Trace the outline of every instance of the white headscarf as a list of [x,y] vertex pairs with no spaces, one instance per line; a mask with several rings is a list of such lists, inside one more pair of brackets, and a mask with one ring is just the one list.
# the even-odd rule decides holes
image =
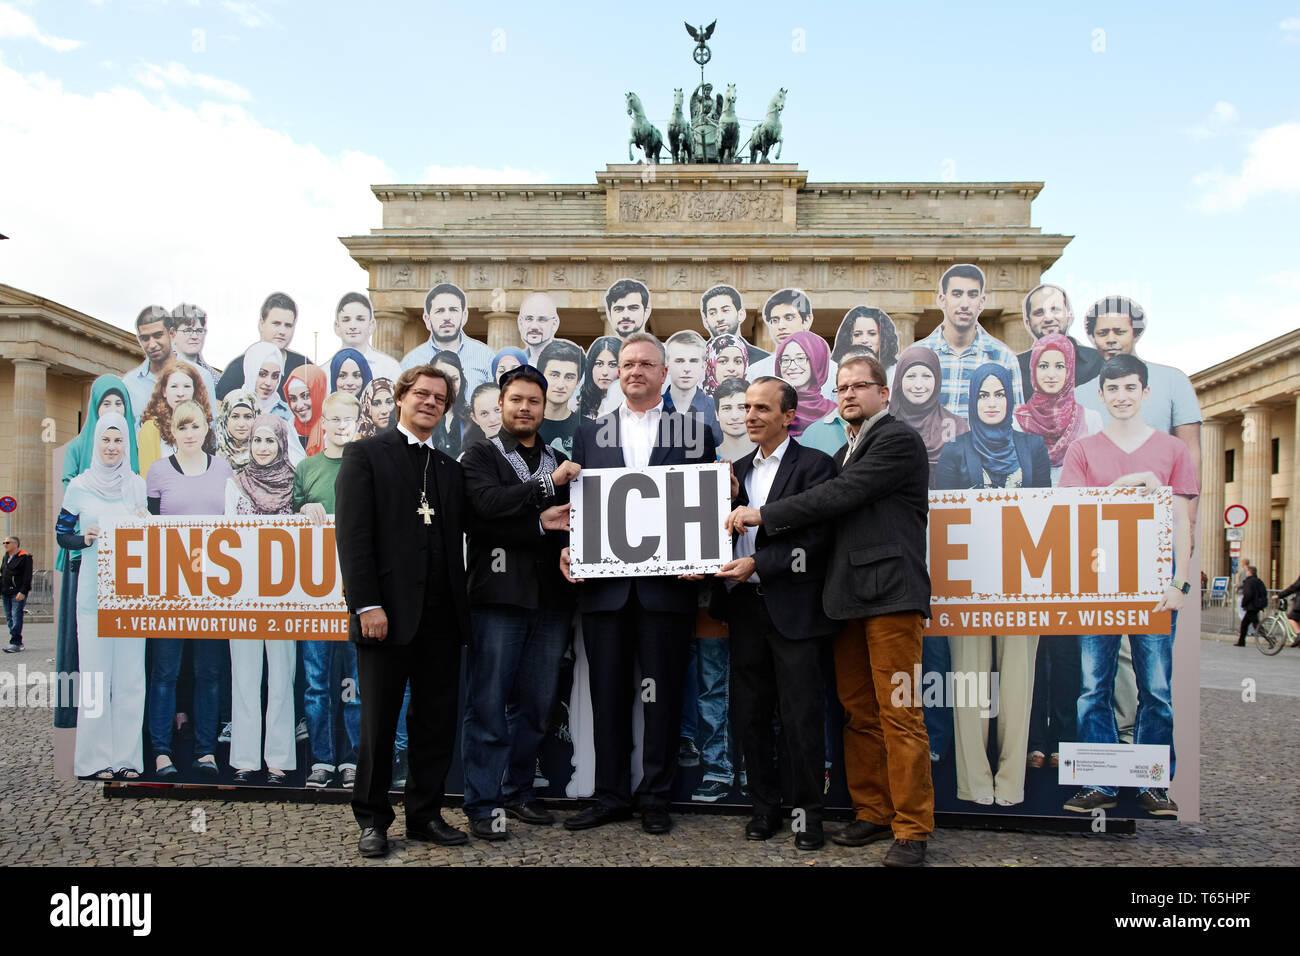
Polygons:
[[[258,342],[248,348],[244,355],[243,363],[244,377],[244,388],[256,396],[256,386],[260,370],[267,362],[273,360],[278,362],[281,372],[281,379],[283,383],[283,371],[286,357],[283,352],[271,343]],[[279,400],[279,391],[278,387],[266,401],[259,400],[258,410],[262,413],[269,413]]]
[[[93,455],[89,468],[78,479],[85,488],[108,501],[122,500],[131,513],[146,506],[146,482],[130,469],[129,448],[130,429],[121,413],[111,412],[100,416],[94,431]],[[101,460],[99,441],[108,429],[117,429],[122,436],[124,453],[115,466],[108,466]]]

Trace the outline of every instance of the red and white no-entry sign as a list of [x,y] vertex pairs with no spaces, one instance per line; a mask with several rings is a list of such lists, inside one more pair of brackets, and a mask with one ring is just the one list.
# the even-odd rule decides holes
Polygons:
[[1245,525],[1248,519],[1248,510],[1242,505],[1237,504],[1226,507],[1224,514],[1224,521],[1226,526],[1231,527],[1241,527]]

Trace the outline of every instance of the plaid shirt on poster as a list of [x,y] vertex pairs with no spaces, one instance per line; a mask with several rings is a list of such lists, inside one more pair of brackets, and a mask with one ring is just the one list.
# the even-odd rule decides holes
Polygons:
[[1016,355],[1007,345],[990,335],[977,324],[975,338],[971,345],[959,353],[942,337],[943,323],[918,344],[932,349],[938,357],[943,376],[941,399],[944,407],[964,420],[968,420],[969,380],[979,366],[989,361],[1005,366],[1011,371],[1013,384],[1012,409],[1024,403],[1019,362]]

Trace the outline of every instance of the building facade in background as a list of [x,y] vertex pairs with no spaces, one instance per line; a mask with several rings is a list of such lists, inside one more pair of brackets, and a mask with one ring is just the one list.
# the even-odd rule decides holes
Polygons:
[[1300,329],[1296,329],[1191,376],[1202,410],[1202,494],[1199,539],[1204,573],[1211,577],[1233,572],[1223,515],[1228,505],[1244,505],[1249,516],[1243,528],[1240,557],[1254,564],[1268,588],[1287,587],[1300,573]]

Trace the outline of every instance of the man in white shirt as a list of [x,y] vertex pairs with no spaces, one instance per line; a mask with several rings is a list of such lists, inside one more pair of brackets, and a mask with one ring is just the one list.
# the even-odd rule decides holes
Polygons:
[[143,412],[151,397],[161,371],[173,353],[171,336],[166,326],[171,314],[162,305],[149,305],[140,312],[136,320],[136,336],[146,360],[140,365],[124,374],[123,379],[130,397],[134,419],[134,426],[138,431]]
[[[393,357],[373,347],[371,343],[375,322],[372,305],[367,296],[358,292],[349,292],[340,299],[335,312],[334,331],[340,341],[340,349],[352,349],[362,354],[371,369],[372,379],[384,378],[395,383],[402,370],[400,363]],[[332,357],[318,366],[325,374],[328,382]],[[335,384],[330,381],[330,391]]]
[[462,289],[450,283],[441,283],[432,288],[425,298],[423,320],[431,338],[406,354],[401,361],[402,370],[432,364],[438,352],[449,351],[458,355],[463,373],[462,389],[469,395],[478,385],[491,379],[491,366],[494,354],[488,346],[464,335],[463,330],[468,318],[467,299]]

